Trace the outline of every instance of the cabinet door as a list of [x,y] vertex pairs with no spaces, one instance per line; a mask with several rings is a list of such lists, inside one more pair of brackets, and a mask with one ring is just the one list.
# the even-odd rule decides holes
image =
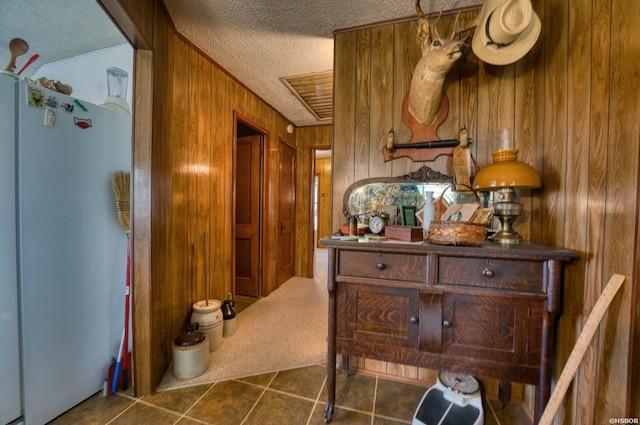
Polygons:
[[495,361],[536,366],[540,365],[542,321],[544,302],[535,299],[477,295],[445,294],[443,309],[443,352],[454,355],[488,359]]
[[415,289],[386,287],[362,284],[341,284],[338,290],[338,297],[345,301],[338,303],[340,307],[337,315],[344,316],[339,319],[339,323],[344,323],[345,327],[338,332],[343,336],[362,345],[371,344],[405,348],[417,348],[418,342],[419,312],[419,291]]

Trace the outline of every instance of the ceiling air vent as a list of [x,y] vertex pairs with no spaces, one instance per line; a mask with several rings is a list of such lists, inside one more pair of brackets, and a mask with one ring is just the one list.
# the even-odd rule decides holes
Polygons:
[[333,111],[333,70],[288,77],[281,77],[280,79],[283,83],[314,116],[319,120],[331,120]]

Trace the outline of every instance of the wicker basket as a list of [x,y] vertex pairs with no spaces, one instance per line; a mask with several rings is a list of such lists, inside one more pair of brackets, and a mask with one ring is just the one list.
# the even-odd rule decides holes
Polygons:
[[[472,246],[477,247],[481,246],[486,238],[488,230],[488,225],[478,224],[459,221],[432,221],[428,229],[427,240],[433,244],[449,245]],[[473,191],[479,205],[480,203],[479,195]],[[438,217],[441,218],[442,211],[437,211]],[[440,199],[444,194],[445,190],[441,193]]]
[[432,220],[428,230],[427,240],[432,243],[446,245],[481,246],[487,235],[488,225],[483,225],[463,222],[445,221],[441,221],[433,222]]

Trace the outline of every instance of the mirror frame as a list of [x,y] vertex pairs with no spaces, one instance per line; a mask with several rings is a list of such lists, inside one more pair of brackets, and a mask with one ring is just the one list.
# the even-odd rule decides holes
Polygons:
[[454,177],[449,175],[438,172],[425,165],[415,171],[398,177],[376,177],[359,180],[351,184],[344,193],[343,198],[343,213],[346,218],[350,218],[351,216],[348,209],[349,199],[353,191],[365,185],[379,183],[439,183],[437,182],[454,184]]

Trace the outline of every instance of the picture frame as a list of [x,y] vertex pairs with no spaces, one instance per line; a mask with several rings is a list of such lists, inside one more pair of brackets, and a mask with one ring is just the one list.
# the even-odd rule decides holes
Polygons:
[[418,224],[416,214],[417,209],[416,206],[411,206],[401,205],[400,208],[400,224],[404,226],[417,226]]

